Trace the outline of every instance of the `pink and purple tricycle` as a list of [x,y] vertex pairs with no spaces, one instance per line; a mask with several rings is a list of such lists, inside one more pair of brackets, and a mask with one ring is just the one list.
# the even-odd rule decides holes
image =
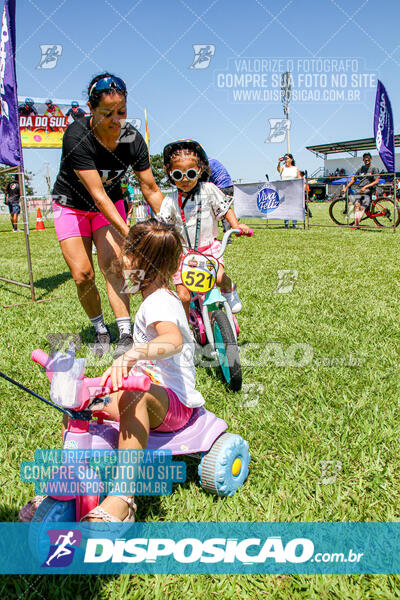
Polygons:
[[[110,421],[106,411],[107,397],[111,392],[109,378],[104,387],[100,387],[101,377],[89,378],[84,376],[85,366],[85,358],[75,358],[74,348],[70,348],[66,356],[58,353],[51,357],[43,351],[38,349],[33,351],[31,357],[33,361],[44,367],[51,382],[51,402],[34,393],[33,394],[68,416],[68,425],[64,434],[63,449],[69,450],[82,449],[101,450],[116,449],[118,441],[119,422]],[[174,432],[150,432],[147,449],[156,450],[170,450],[173,456],[189,455],[199,460],[198,471],[201,486],[207,491],[220,496],[231,496],[242,486],[248,475],[250,456],[247,442],[237,434],[228,433],[226,422],[202,407],[195,409],[186,427]],[[102,501],[99,495],[87,496],[52,496],[48,495],[41,503],[34,514],[33,521],[62,522],[78,521]],[[121,389],[129,390],[148,391],[151,381],[146,375],[135,375],[125,378]]]

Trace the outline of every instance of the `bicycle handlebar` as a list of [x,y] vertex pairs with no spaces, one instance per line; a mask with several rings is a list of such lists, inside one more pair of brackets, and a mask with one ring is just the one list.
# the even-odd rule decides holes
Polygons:
[[240,229],[230,229],[224,233],[221,244],[222,244],[221,251],[214,258],[219,259],[224,253],[229,239],[231,235],[235,234],[238,238],[242,235],[246,235],[247,237],[251,237],[254,233],[253,229],[250,229],[249,233],[245,233]]

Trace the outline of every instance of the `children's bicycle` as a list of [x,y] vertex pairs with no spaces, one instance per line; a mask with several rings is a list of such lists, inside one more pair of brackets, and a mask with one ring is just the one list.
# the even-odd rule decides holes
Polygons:
[[[59,392],[52,393],[53,402],[39,395],[12,379],[0,373],[3,378],[68,416],[68,425],[64,434],[63,443],[63,450],[108,450],[118,448],[119,423],[110,420],[105,408],[106,402],[105,398],[110,392],[111,379],[106,380],[104,387],[100,387],[101,377],[91,378],[84,377],[85,359],[76,359],[72,348],[66,356],[58,355],[50,357],[43,351],[38,349],[32,352],[31,359],[45,368],[54,390],[55,377],[61,378],[55,387]],[[227,423],[201,407],[195,409],[188,423],[179,431],[165,432],[151,431],[148,439],[147,450],[170,450],[173,456],[188,455],[200,461],[198,467],[201,486],[208,492],[221,496],[232,496],[243,484],[247,477],[250,458],[247,442],[237,434],[227,433]],[[92,509],[96,507],[102,499],[100,495],[52,495],[47,496],[38,507],[33,518],[33,522],[69,522],[78,521]],[[128,376],[123,382],[121,389],[147,391],[152,383],[147,375]],[[81,472],[78,468],[73,476],[76,487],[79,490]],[[57,474],[48,484],[57,482]]]
[[[397,204],[395,212],[394,201],[391,197],[380,197],[373,200],[368,209],[366,209],[364,214],[360,221],[361,222],[367,219],[371,219],[380,227],[384,228],[397,227],[400,221],[400,208]],[[348,197],[344,196],[338,196],[332,200],[329,206],[329,215],[335,224],[342,226],[347,225],[353,226],[355,222],[354,215],[354,205]]]
[[[223,376],[230,389],[234,391],[240,390],[242,385],[242,373],[240,361],[238,343],[239,327],[237,319],[232,313],[229,303],[216,286],[216,280],[219,264],[218,260],[224,253],[230,236],[234,233],[238,236],[243,235],[242,231],[237,229],[230,229],[223,235],[221,251],[217,257],[189,250],[184,258],[181,269],[182,282],[191,293],[191,298],[189,319],[196,342],[203,347],[208,343],[211,350],[212,357],[216,357],[220,366]],[[253,236],[253,230],[250,230],[249,237]]]

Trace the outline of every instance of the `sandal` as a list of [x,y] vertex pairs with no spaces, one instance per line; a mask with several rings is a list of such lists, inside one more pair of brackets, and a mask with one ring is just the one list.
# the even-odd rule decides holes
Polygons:
[[28,522],[32,521],[34,515],[37,509],[43,501],[47,496],[42,495],[38,495],[33,498],[25,505],[21,508],[18,514],[18,520],[22,522]]
[[112,522],[124,523],[129,522],[135,522],[135,513],[137,509],[133,496],[126,496],[122,495],[116,497],[120,498],[126,502],[129,506],[128,515],[122,521],[105,510],[99,505],[87,513],[80,521],[83,522],[87,521],[90,518],[98,518],[107,523]]

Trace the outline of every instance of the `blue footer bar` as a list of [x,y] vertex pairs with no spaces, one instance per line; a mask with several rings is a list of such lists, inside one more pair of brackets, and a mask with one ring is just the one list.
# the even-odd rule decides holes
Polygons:
[[166,523],[136,523],[132,524],[106,523],[61,523],[40,522],[36,523],[0,523],[0,574],[79,574],[92,573],[117,574],[121,573],[144,574],[257,574],[393,574],[400,573],[400,523]]

